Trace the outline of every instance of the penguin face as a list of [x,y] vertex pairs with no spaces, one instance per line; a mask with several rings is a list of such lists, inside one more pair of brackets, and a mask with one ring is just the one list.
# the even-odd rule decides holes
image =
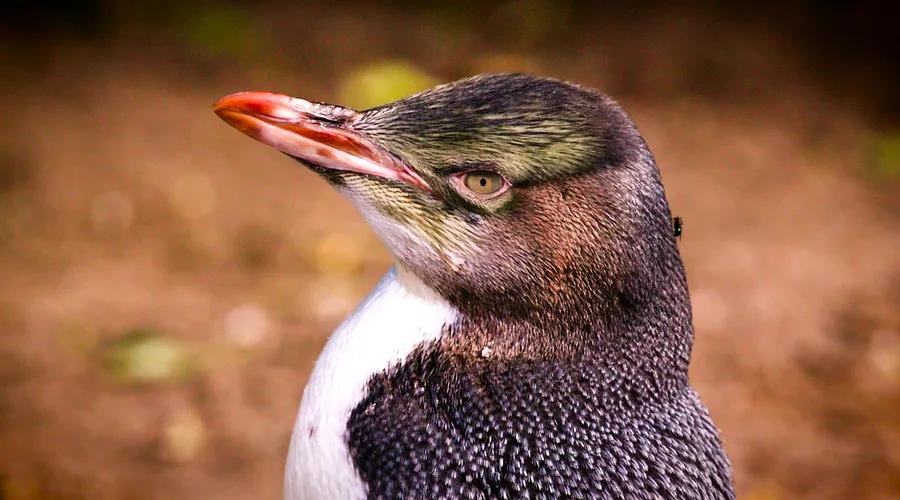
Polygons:
[[668,214],[656,171],[645,145],[624,112],[607,97],[569,83],[522,75],[491,75],[471,78],[437,87],[390,104],[362,112],[273,94],[243,93],[223,98],[215,107],[217,113],[236,128],[308,165],[354,202],[401,264],[462,308],[496,306],[517,314],[528,314],[550,307],[573,305],[629,270],[635,248],[626,246],[641,228],[648,206],[663,202],[663,234],[668,230]]

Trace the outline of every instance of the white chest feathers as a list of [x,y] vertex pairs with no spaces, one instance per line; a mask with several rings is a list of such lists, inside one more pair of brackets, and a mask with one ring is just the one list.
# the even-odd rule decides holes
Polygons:
[[454,308],[412,274],[392,268],[363,303],[332,334],[318,359],[305,390],[291,440],[285,475],[285,498],[289,500],[356,499],[365,497],[365,488],[352,463],[347,443],[347,422],[351,411],[364,396],[365,386],[372,376],[387,369],[401,361],[418,345],[437,338],[445,325],[453,322],[457,314]]

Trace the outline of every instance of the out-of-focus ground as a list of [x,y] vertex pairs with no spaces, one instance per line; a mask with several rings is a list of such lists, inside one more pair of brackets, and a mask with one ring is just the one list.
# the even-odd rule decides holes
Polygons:
[[[293,418],[309,371],[326,337],[390,265],[389,257],[354,210],[311,173],[220,123],[209,108],[214,99],[236,90],[267,89],[360,107],[438,82],[484,71],[518,70],[553,75],[602,89],[620,99],[656,153],[673,211],[686,221],[681,246],[691,285],[697,335],[691,377],[714,416],[733,462],[739,495],[749,499],[897,498],[900,489],[900,238],[898,215],[900,143],[894,82],[876,53],[867,53],[859,22],[829,21],[847,31],[818,48],[806,27],[805,6],[779,25],[758,14],[652,7],[638,11],[525,0],[499,4],[409,8],[336,2],[325,5],[124,3],[34,9],[20,22],[7,22],[0,45],[0,345],[0,499],[277,498]],[[873,44],[884,49],[885,33],[872,32]],[[845,51],[841,35],[858,43]]]

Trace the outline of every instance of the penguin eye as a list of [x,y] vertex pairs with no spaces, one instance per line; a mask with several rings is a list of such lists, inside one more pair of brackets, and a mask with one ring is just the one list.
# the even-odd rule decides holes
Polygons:
[[458,189],[479,198],[489,198],[497,196],[506,191],[509,187],[509,182],[499,174],[495,172],[483,170],[473,170],[454,175],[452,179]]

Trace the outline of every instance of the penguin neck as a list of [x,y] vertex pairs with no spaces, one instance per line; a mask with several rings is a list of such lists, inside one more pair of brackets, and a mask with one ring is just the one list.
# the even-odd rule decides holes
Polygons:
[[644,253],[644,266],[635,266],[635,272],[605,280],[594,275],[578,277],[592,284],[579,289],[590,293],[564,296],[557,303],[526,314],[496,314],[496,310],[473,307],[463,307],[448,339],[450,349],[487,353],[496,358],[524,359],[551,364],[585,363],[624,376],[622,383],[629,390],[647,391],[649,396],[660,397],[682,389],[687,383],[687,370],[691,353],[693,334],[690,303],[683,266],[674,244]]

